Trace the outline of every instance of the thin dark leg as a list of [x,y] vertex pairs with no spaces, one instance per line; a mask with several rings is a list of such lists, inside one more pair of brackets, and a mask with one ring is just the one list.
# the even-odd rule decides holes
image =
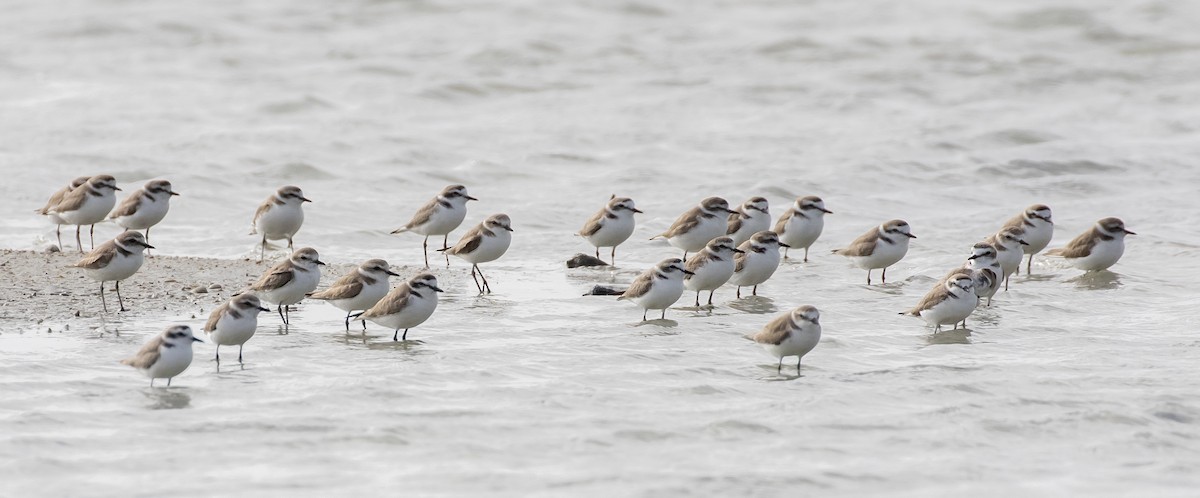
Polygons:
[[599,258],[599,246],[597,246],[595,250],[595,256],[598,260]]
[[788,259],[788,252],[789,248],[785,248],[784,256],[783,257],[784,259]]
[[77,239],[77,244],[80,254],[85,253],[82,249],[81,238],[81,226],[77,225],[76,237]]
[[94,225],[93,223],[90,227],[89,233],[90,237],[90,249],[94,250],[95,249],[94,242]]
[[1006,276],[1005,279],[1005,289],[1003,290],[1007,291],[1008,289],[1010,276]]
[[689,252],[685,250],[684,254],[682,259],[686,262],[688,253]]
[[660,318],[661,319],[665,320],[665,312],[666,308],[665,307],[662,311]]
[[[483,288],[486,292],[490,294],[492,292],[489,284],[480,268],[478,271],[483,284]],[[476,267],[477,269],[477,265],[473,265]]]
[[1027,275],[1031,275],[1031,269],[1033,254],[1030,254],[1028,258],[1027,269]]
[[58,246],[60,251],[62,250],[61,233],[61,226],[63,225],[56,225],[56,234],[58,242]]
[[752,293],[753,296],[757,296],[757,286],[756,284],[753,288]]
[[407,331],[410,330],[406,328],[401,338],[402,341],[406,341]]
[[215,361],[218,363],[220,362],[219,351],[220,344],[217,344],[216,347]]
[[287,325],[290,325],[290,305],[284,307],[284,311],[286,319],[285,321]]
[[798,355],[797,366],[797,374],[801,373],[800,372],[801,364],[802,357],[799,357]]
[[695,302],[695,306],[698,308],[700,305],[699,299],[700,291],[697,291],[696,294]]
[[[145,236],[147,244],[149,244],[149,238],[150,228],[147,228],[145,232]],[[146,248],[148,249],[145,249],[146,255],[150,256],[150,249]]]
[[643,319],[643,323],[645,321],[647,321],[647,317],[648,309],[644,309]]
[[393,340],[394,342],[398,340],[399,329],[397,328],[394,332]]
[[100,293],[102,300],[102,304],[104,312],[107,313],[108,311],[107,309],[105,296],[104,291],[104,282],[101,282],[100,287]]
[[244,345],[239,345],[239,352],[238,359],[239,363],[242,363],[243,362],[242,351]]
[[777,373],[781,373],[783,357],[781,356],[779,360],[779,362],[777,366]]
[[882,271],[881,282],[882,284],[886,284],[886,269],[888,268],[884,267]]
[[260,258],[259,263],[263,262],[265,258],[265,248],[267,244],[266,236],[264,232],[264,234],[261,242],[260,253]]
[[169,377],[167,382],[168,382],[167,386],[170,387],[172,379],[172,378]]
[[715,292],[715,290],[711,291],[710,292],[710,296],[709,296],[707,304],[711,306],[713,303],[712,304],[713,295]]
[[345,329],[348,333],[349,329],[349,324],[351,312],[348,312],[345,319]]
[[742,286],[738,286],[737,289],[737,293],[736,297],[740,299],[741,297],[740,291],[741,287]]
[[118,297],[119,303],[119,309],[121,312],[128,311],[124,308],[123,304],[123,301],[120,292],[119,287],[119,280],[115,282],[116,293]]
[[278,305],[277,310],[283,324],[287,325],[287,318],[284,316],[283,307],[282,305]]
[[[443,245],[443,249],[447,249],[449,248],[448,243],[448,234],[444,235]],[[443,253],[445,257],[447,267],[451,266],[450,265],[449,254],[444,252]]]
[[429,269],[428,252],[428,236],[425,236],[423,243],[423,250],[425,261],[425,267]]
[[293,239],[290,237],[288,237],[288,247],[289,251],[293,251],[294,246]]
[[808,258],[809,248],[807,247],[806,246],[805,251],[803,262],[808,262]]
[[153,389],[154,385],[154,380],[156,379],[152,378],[151,377],[151,381],[150,385]]
[[616,246],[613,246],[611,253],[611,258],[610,256],[612,266],[615,266],[615,254]]
[[483,288],[480,284],[476,275],[476,271],[477,265],[472,265],[472,269],[471,274],[475,283],[480,294],[483,294]]
[[867,285],[871,285],[871,271],[873,270],[868,269],[867,281]]

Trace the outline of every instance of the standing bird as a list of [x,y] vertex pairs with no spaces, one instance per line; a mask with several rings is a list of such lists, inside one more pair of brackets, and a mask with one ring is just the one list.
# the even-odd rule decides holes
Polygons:
[[[807,263],[809,248],[817,240],[823,231],[824,215],[834,213],[825,208],[823,200],[816,196],[806,196],[797,199],[791,208],[780,217],[774,228],[780,239],[786,246],[794,248],[803,248],[805,252],[803,261]],[[787,258],[787,250],[785,249],[783,257]]]
[[252,230],[250,234],[262,233],[260,257],[259,262],[263,261],[265,257],[265,250],[268,240],[287,239],[289,251],[293,249],[293,237],[302,226],[304,219],[302,204],[311,200],[305,197],[301,189],[295,186],[285,186],[280,188],[257,208],[252,224]]
[[431,274],[425,273],[416,276],[392,290],[369,309],[359,315],[359,319],[372,321],[382,326],[394,329],[393,341],[397,341],[400,329],[404,329],[404,333],[399,340],[406,340],[408,330],[419,325],[428,319],[436,309],[438,302],[437,294],[444,291],[438,287],[436,277]]
[[651,240],[661,237],[666,238],[670,245],[684,250],[683,258],[687,259],[687,254],[704,248],[708,242],[714,238],[724,235],[727,229],[727,215],[736,213],[729,208],[726,200],[719,197],[710,197],[703,200],[698,206],[694,207],[681,215],[668,230],[651,238]]
[[[355,309],[365,311],[373,306],[388,293],[390,286],[388,277],[400,275],[390,270],[389,263],[381,259],[371,259],[362,263],[359,267],[335,281],[329,288],[311,295],[312,299],[323,300],[346,312],[345,327],[349,332],[349,322]],[[363,325],[364,334],[367,327],[364,320]]]
[[1001,231],[986,238],[984,242],[991,244],[997,249],[997,260],[1002,268],[1002,278],[1004,282],[1004,288],[1007,292],[1010,276],[1018,270],[1023,254],[1022,248],[1029,245],[1024,239],[1024,230],[1019,227],[1005,227]]
[[975,281],[975,293],[980,298],[987,298],[986,306],[990,306],[991,300],[1000,287],[1003,277],[1003,268],[998,258],[999,251],[995,245],[985,242],[980,242],[973,245],[972,254],[962,267],[951,272],[941,281],[944,282],[957,275],[963,269],[970,270]]
[[[428,253],[428,240],[429,236],[444,235],[443,250],[448,248],[448,234],[462,224],[466,214],[466,202],[478,199],[467,194],[466,186],[460,185],[451,185],[444,188],[438,195],[423,206],[406,225],[391,232],[396,234],[410,231],[424,236],[423,248],[426,268],[429,268]],[[447,266],[449,260],[447,255]]]
[[319,267],[326,264],[319,260],[319,253],[313,248],[304,247],[293,252],[289,258],[277,264],[262,275],[258,281],[248,289],[255,293],[264,301],[278,306],[277,310],[286,329],[290,323],[290,306],[301,301],[317,287],[321,276]]
[[935,333],[941,330],[942,325],[954,324],[956,330],[958,323],[965,320],[977,307],[979,299],[974,290],[974,278],[970,270],[961,269],[953,277],[937,284],[922,299],[915,307],[908,311],[901,313],[921,318],[931,325],[935,327]]
[[84,184],[91,178],[87,176],[82,176],[76,178],[69,184],[53,193],[43,207],[36,211],[38,214],[46,216],[56,225],[56,233],[59,250],[62,250],[61,235],[61,225],[69,224],[56,214],[51,214],[50,211],[58,204],[62,201],[65,196],[75,189]]
[[143,187],[125,198],[108,217],[127,230],[145,230],[146,241],[148,242],[150,228],[160,222],[168,212],[170,197],[181,195],[173,191],[171,183],[165,180],[153,180],[146,183]]
[[834,250],[833,253],[847,257],[855,266],[868,271],[867,284],[871,284],[871,269],[883,268],[882,282],[886,284],[886,268],[898,262],[906,255],[909,244],[909,240],[917,237],[911,234],[909,224],[902,220],[894,219],[870,230],[855,240],[846,248]]
[[665,319],[665,310],[677,301],[682,295],[684,288],[683,278],[692,273],[684,267],[683,260],[676,258],[668,258],[638,276],[627,290],[616,299],[621,300],[630,300],[637,304],[644,309],[643,321],[646,321],[646,315],[650,309],[662,309],[661,319]]
[[168,327],[161,333],[151,338],[133,357],[122,360],[121,363],[138,369],[151,379],[151,388],[156,378],[167,378],[169,387],[173,377],[179,375],[191,364],[193,357],[192,342],[203,342],[194,337],[191,327],[184,325],[174,325]]
[[[510,218],[504,214],[494,214],[465,234],[455,246],[445,249],[438,249],[448,254],[457,256],[472,264],[472,276],[480,293],[491,293],[490,287],[478,264],[493,261],[502,256],[510,246],[512,229]],[[475,277],[478,271],[478,279]]]
[[1047,256],[1060,256],[1073,266],[1084,271],[1099,271],[1107,269],[1116,263],[1124,253],[1124,240],[1126,235],[1136,235],[1136,233],[1126,229],[1122,220],[1114,217],[1109,217],[1100,220],[1089,230],[1078,236],[1064,247],[1048,251]]
[[615,266],[615,248],[628,239],[634,230],[635,226],[634,214],[643,212],[636,208],[633,200],[625,197],[618,198],[614,195],[610,199],[605,207],[592,216],[578,233],[592,245],[596,247],[596,258],[599,259],[600,255],[599,251],[601,247],[612,247],[611,265]]
[[77,226],[76,235],[79,251],[83,253],[80,233],[82,225],[90,225],[91,247],[95,248],[94,241],[94,224],[101,222],[113,208],[116,202],[115,191],[122,190],[116,186],[115,179],[109,175],[98,175],[89,178],[85,183],[65,194],[60,202],[45,213],[66,223]]
[[815,307],[808,305],[803,305],[796,308],[789,313],[781,315],[770,322],[759,332],[753,336],[753,340],[762,346],[772,355],[780,359],[776,372],[781,372],[783,358],[789,356],[797,356],[797,373],[799,373],[802,358],[818,345],[821,334],[821,326],[819,322],[819,312]]
[[104,283],[108,281],[114,281],[119,303],[119,311],[125,311],[119,289],[120,281],[128,278],[137,272],[144,262],[143,250],[154,248],[145,241],[144,237],[140,232],[132,231],[125,231],[113,239],[102,244],[77,262],[73,266],[84,270],[87,276],[100,282],[100,292],[104,312],[108,312],[104,292]]
[[735,256],[744,252],[734,246],[732,238],[724,235],[711,240],[707,246],[687,261],[684,268],[692,273],[684,276],[684,287],[696,292],[696,308],[700,306],[699,297],[702,290],[710,290],[707,304],[712,306],[712,299],[716,289],[725,284],[735,272]]
[[735,247],[750,239],[754,234],[771,228],[771,218],[767,199],[757,196],[749,199],[745,202],[728,217],[726,236],[730,236]]
[[259,297],[254,294],[247,293],[236,296],[224,304],[213,310],[203,328],[216,348],[215,360],[219,363],[219,346],[224,345],[239,345],[239,351],[238,360],[240,364],[243,360],[242,351],[243,345],[253,336],[256,331],[259,313],[270,310],[262,306]]
[[1022,213],[1009,220],[1002,228],[1013,227],[1019,227],[1025,230],[1024,240],[1028,243],[1023,248],[1023,252],[1028,255],[1027,273],[1031,272],[1032,259],[1034,255],[1044,249],[1052,239],[1054,231],[1054,225],[1051,218],[1051,210],[1047,205],[1036,204],[1029,207]]
[[790,247],[781,242],[774,231],[760,231],[749,240],[739,246],[740,253],[734,255],[735,267],[734,274],[730,277],[729,282],[737,286],[737,297],[741,298],[740,289],[744,286],[753,286],[752,295],[757,295],[757,286],[769,279],[777,269],[781,259],[779,247]]

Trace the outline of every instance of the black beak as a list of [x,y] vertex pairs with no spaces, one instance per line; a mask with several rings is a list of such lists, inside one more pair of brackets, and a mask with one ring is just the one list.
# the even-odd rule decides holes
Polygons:
[[779,242],[779,244],[781,247],[790,248],[791,246],[785,243],[781,242]]
[[635,213],[645,213],[639,209],[635,208],[630,208],[631,211]]
[[431,289],[437,292],[444,292],[443,289],[440,288],[434,285],[428,285]]
[[468,201],[477,201],[478,199],[468,195],[466,196],[465,196]]
[[1125,229],[1122,230],[1127,234],[1132,235],[1138,235],[1135,232]]
[[980,257],[980,255],[976,255],[974,254],[967,259],[969,260],[974,260]]
[[817,208],[817,209],[827,214],[833,214],[833,212],[827,209],[820,207]]
[[122,191],[122,189],[115,186],[111,187],[116,191]]
[[196,337],[193,337],[193,342],[205,342],[200,339]]
[[400,276],[399,274],[394,272],[390,270],[384,270],[385,273],[391,276]]
[[169,191],[169,194],[172,196],[177,196],[182,195],[178,193],[173,191]]
[[258,309],[261,311],[268,312],[271,310],[268,308],[264,308],[266,307],[259,306]]
[[146,243],[142,242],[144,243],[141,243],[142,246],[148,249],[155,249],[155,247]]
[[503,227],[506,231],[513,232],[513,229],[510,227]]
[[916,236],[909,233],[904,234],[909,238],[913,238],[913,239],[917,238]]
[[695,273],[691,271],[689,271],[685,269],[681,269],[682,272],[687,275],[694,275]]
[[745,253],[745,251],[735,248],[734,247],[733,252],[743,254]]
[[313,202],[312,200],[302,196],[302,197],[299,198],[303,201],[301,202]]
[[1028,246],[1029,245],[1026,241],[1022,240],[1019,240],[1019,243],[1024,246]]
[[724,211],[730,214],[737,214],[738,212],[738,211],[726,208],[725,207]]
[[327,264],[321,261],[317,260],[316,263],[317,264],[323,266]]

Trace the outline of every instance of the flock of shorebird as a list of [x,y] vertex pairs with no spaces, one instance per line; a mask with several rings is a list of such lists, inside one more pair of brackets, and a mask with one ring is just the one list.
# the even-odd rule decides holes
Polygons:
[[[766,198],[754,196],[735,210],[721,197],[709,197],[678,217],[671,227],[656,237],[683,251],[683,258],[668,258],[637,276],[618,299],[632,301],[644,310],[643,321],[651,309],[665,311],[680,299],[685,289],[696,292],[695,303],[699,308],[701,292],[708,291],[708,306],[716,289],[728,283],[757,295],[757,287],[772,276],[789,249],[802,250],[807,263],[810,248],[823,232],[824,215],[832,213],[818,196],[798,198],[773,225]],[[290,323],[289,307],[307,298],[326,301],[347,313],[344,324],[349,332],[351,320],[371,321],[395,331],[392,340],[407,340],[407,331],[426,321],[436,309],[441,289],[434,274],[421,273],[390,289],[389,277],[398,276],[383,259],[368,260],[318,293],[321,261],[317,251],[307,247],[292,251],[288,258],[270,268],[258,280],[213,311],[202,329],[219,352],[220,345],[238,346],[240,363],[243,345],[254,335],[264,303],[275,304],[285,327]],[[61,225],[76,225],[76,242],[82,254],[81,227],[91,225],[93,249],[74,265],[99,282],[103,310],[108,312],[104,284],[114,282],[120,311],[125,311],[118,284],[140,270],[149,242],[149,230],[166,216],[171,197],[179,195],[167,180],[152,180],[117,205],[115,192],[119,190],[112,175],[81,177],[55,193],[39,212],[56,224],[61,249]],[[1033,256],[1047,247],[1055,231],[1049,206],[1034,204],[1004,224],[1000,230],[975,245],[965,264],[948,272],[907,314],[922,318],[938,332],[942,326],[963,324],[983,299],[989,301],[1019,268],[1024,255],[1028,255],[1027,272],[1031,269]],[[462,185],[449,185],[421,208],[407,224],[391,233],[411,232],[424,236],[425,265],[429,267],[428,238],[443,235],[442,254],[456,256],[472,264],[471,275],[480,294],[491,293],[491,287],[478,265],[501,258],[511,244],[512,222],[506,214],[492,215],[466,233],[454,246],[448,245],[448,235],[465,221],[467,201],[475,200]],[[916,238],[907,222],[894,219],[872,228],[845,247],[832,251],[866,272],[869,286],[873,270],[882,269],[880,279],[886,283],[886,270],[906,256],[910,239]],[[801,358],[815,347],[821,335],[818,309],[804,304],[774,319],[752,338],[782,362],[785,357],[796,356],[798,370]],[[1084,271],[1101,271],[1115,264],[1124,252],[1124,236],[1131,233],[1118,218],[1104,218],[1065,246],[1045,254],[1059,256]],[[264,260],[268,240],[287,240],[289,251],[304,219],[302,205],[310,201],[299,187],[284,185],[262,203],[253,216],[252,233],[261,235],[259,263]],[[142,370],[150,379],[175,377],[192,363],[191,343],[198,340],[187,325],[173,325],[146,343],[136,355],[122,362]],[[632,199],[614,196],[586,222],[577,234],[596,247],[596,263],[614,264],[616,248],[630,238],[635,228],[634,214],[641,213]],[[111,240],[94,247],[94,225],[108,219],[127,229]],[[600,261],[600,248],[611,248],[610,263]]]

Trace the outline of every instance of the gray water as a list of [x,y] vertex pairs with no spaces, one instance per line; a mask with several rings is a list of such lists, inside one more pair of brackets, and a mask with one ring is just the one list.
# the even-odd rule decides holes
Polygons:
[[[446,183],[465,183],[474,197],[467,223],[499,211],[512,215],[516,237],[507,255],[485,267],[496,294],[478,298],[461,262],[435,269],[448,292],[435,315],[399,345],[376,326],[366,339],[343,335],[340,312],[320,303],[303,304],[288,335],[266,314],[243,367],[213,364],[208,345],[170,389],[151,389],[137,373],[116,363],[168,323],[203,324],[202,319],[143,311],[48,325],[65,333],[44,334],[47,324],[0,322],[0,494],[13,496],[393,493],[543,495],[1041,495],[1192,496],[1200,483],[1197,311],[1200,126],[1200,3],[1159,1],[789,2],[262,2],[16,1],[0,17],[0,200],[0,247],[37,250],[53,238],[53,227],[32,213],[54,189],[81,174],[111,173],[128,192],[152,177],[168,178],[182,194],[152,238],[162,254],[245,258],[257,251],[248,226],[256,205],[282,184],[299,184],[314,201],[297,241],[342,264],[380,256],[399,266],[420,264],[420,237],[387,235]],[[820,194],[833,212],[808,264],[787,261],[756,299],[736,300],[723,288],[712,311],[670,310],[667,321],[642,324],[635,305],[581,294],[595,283],[622,284],[676,250],[650,238],[702,197],[765,195],[777,216],[796,195]],[[918,320],[900,316],[979,239],[1034,201],[1054,207],[1057,247],[1104,216],[1121,216],[1135,232],[1114,272],[1088,276],[1044,257],[972,319],[970,331],[934,334]],[[565,270],[563,260],[591,248],[572,234],[613,193],[632,197],[646,213],[613,270]],[[864,274],[828,252],[888,218],[905,218],[919,237],[885,286],[864,286]],[[798,378],[742,337],[800,303],[820,308],[825,335]]]

